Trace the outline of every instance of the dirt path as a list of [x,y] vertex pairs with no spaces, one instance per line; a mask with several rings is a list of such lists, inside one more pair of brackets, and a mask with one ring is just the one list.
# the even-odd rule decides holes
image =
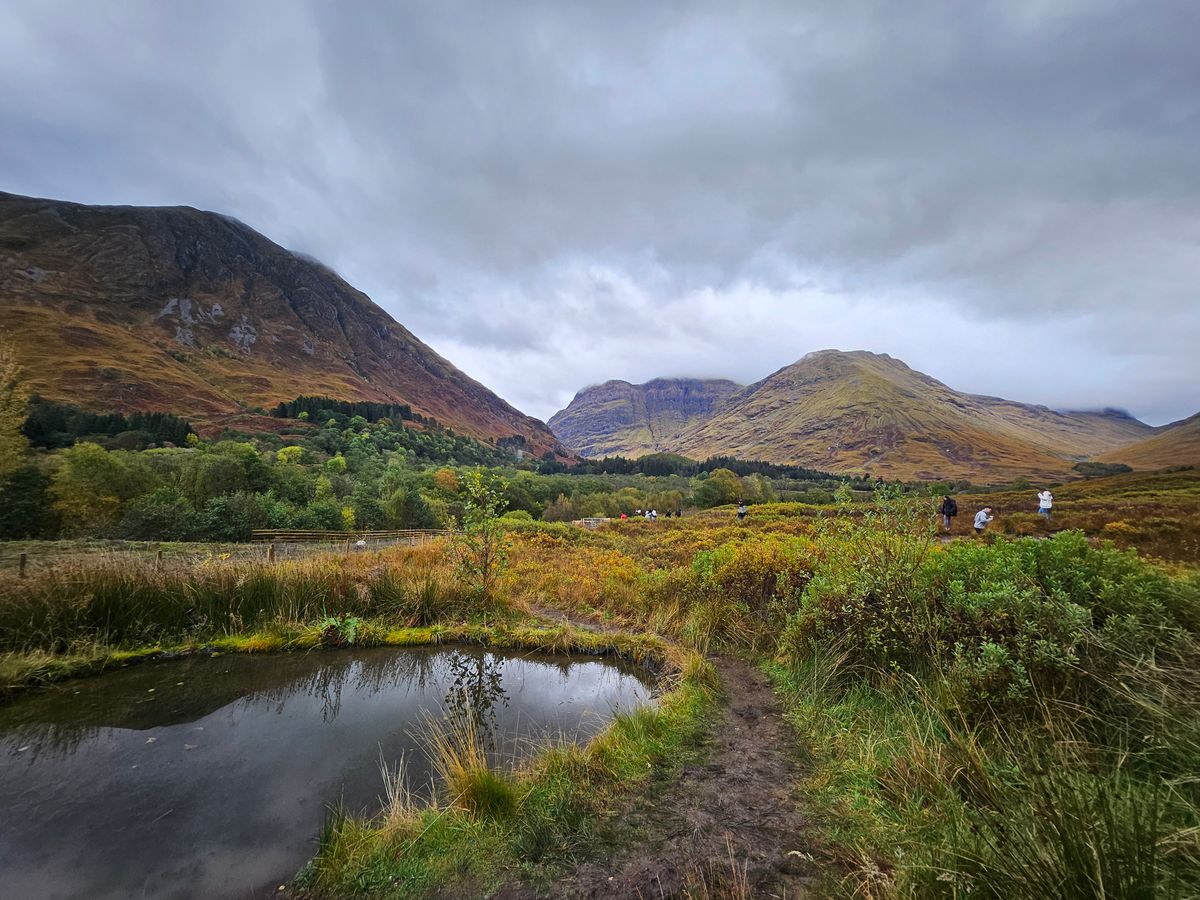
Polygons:
[[510,883],[493,896],[498,900],[530,900],[534,898],[604,898],[608,900],[667,898],[797,898],[804,895],[806,882],[816,873],[812,850],[793,790],[799,772],[791,751],[795,744],[767,678],[744,662],[728,658],[715,659],[727,699],[705,764],[685,768],[681,776],[663,789],[635,799],[621,815],[620,826],[626,838],[606,856],[586,863],[544,888]]

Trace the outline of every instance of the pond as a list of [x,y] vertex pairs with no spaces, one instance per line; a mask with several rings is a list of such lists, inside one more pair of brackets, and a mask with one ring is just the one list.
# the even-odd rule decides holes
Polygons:
[[234,898],[267,896],[308,861],[330,806],[339,802],[350,812],[378,811],[384,787],[379,763],[404,758],[411,788],[427,791],[431,776],[418,736],[427,716],[472,715],[493,736],[496,755],[518,759],[553,735],[585,740],[602,729],[615,713],[649,701],[651,690],[647,677],[628,666],[597,658],[489,652],[478,648],[456,646],[313,651],[309,653],[201,656],[144,665],[38,689],[0,709],[0,891],[5,898]]

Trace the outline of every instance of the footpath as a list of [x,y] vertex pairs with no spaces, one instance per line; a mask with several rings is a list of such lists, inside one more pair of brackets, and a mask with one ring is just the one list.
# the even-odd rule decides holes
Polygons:
[[[794,790],[801,774],[795,756],[795,743],[767,677],[740,660],[722,656],[715,660],[726,702],[705,763],[687,767],[671,784],[633,799],[620,814],[621,833],[630,837],[606,855],[589,861],[544,887],[510,883],[492,896],[498,900],[540,900],[544,898],[607,898],[611,900],[666,898],[713,900],[717,898],[801,898],[817,869],[810,838]],[[589,629],[596,626],[585,620],[572,623]],[[562,615],[545,611],[553,619]]]

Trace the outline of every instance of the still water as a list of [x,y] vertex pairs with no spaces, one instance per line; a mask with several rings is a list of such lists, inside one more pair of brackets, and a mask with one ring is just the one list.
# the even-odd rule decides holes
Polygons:
[[0,898],[235,898],[267,896],[310,858],[329,805],[341,802],[349,811],[372,812],[382,805],[381,757],[392,765],[403,755],[412,788],[426,790],[431,776],[417,736],[426,715],[473,715],[494,738],[497,755],[511,759],[531,752],[538,739],[565,734],[585,741],[618,712],[648,701],[651,687],[642,674],[613,662],[565,656],[503,654],[464,646],[201,657],[151,664],[39,689],[0,709]]

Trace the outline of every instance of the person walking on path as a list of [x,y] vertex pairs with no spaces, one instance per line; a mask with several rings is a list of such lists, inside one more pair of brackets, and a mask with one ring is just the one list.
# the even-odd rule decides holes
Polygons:
[[1051,516],[1051,511],[1053,503],[1053,497],[1050,489],[1046,489],[1038,493],[1039,508],[1038,511],[1040,515],[1049,520]]
[[737,507],[737,517],[739,521],[744,521],[747,513],[746,503],[739,499]]
[[982,535],[988,523],[993,522],[992,508],[990,506],[982,508],[975,516],[973,528],[977,534]]
[[951,530],[952,520],[957,514],[958,510],[956,501],[948,495],[945,495],[938,509],[938,513],[942,516],[943,526],[948,533]]

